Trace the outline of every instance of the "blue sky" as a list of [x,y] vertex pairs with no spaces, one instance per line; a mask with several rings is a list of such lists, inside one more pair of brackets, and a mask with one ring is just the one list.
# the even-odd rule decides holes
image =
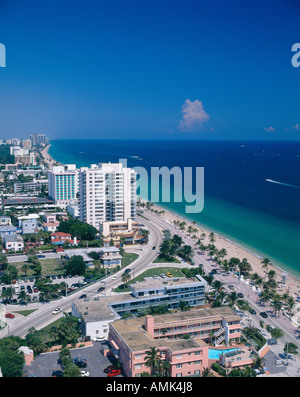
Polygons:
[[25,137],[34,132],[45,133],[52,139],[67,138],[96,138],[233,139],[300,139],[300,68],[294,68],[291,63],[293,43],[300,42],[300,7],[297,1],[265,1],[251,0],[237,1],[211,0],[207,1],[143,0],[78,1],[0,0],[0,42],[6,46],[6,68],[0,68],[0,134],[2,138],[17,136]]

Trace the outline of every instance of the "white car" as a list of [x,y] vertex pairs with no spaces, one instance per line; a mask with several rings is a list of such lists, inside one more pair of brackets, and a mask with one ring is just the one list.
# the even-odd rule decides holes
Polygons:
[[117,276],[113,276],[112,279],[115,280],[117,279]]
[[61,312],[63,310],[61,308],[57,308],[53,310],[52,314],[55,315]]
[[84,377],[88,377],[90,375],[88,371],[81,370],[83,371],[79,371],[81,372],[81,376]]

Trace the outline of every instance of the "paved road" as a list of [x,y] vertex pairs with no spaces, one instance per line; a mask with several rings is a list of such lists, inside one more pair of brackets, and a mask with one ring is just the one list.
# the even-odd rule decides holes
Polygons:
[[[26,317],[17,313],[15,319],[5,319],[8,325],[7,327],[0,331],[0,338],[7,336],[12,334],[16,336],[24,337],[30,327],[34,327],[36,329],[40,329],[51,323],[62,315],[62,313],[58,315],[52,315],[52,311],[57,307],[61,307],[63,312],[71,312],[71,301],[78,298],[83,294],[96,296],[101,294],[97,292],[97,289],[104,284],[100,281],[91,285],[90,285],[71,295],[45,304],[39,302],[35,303],[31,303],[26,306],[26,309],[38,309]],[[142,273],[148,267],[158,254],[159,246],[163,237],[162,232],[160,227],[152,223],[147,221],[142,218],[142,222],[150,230],[149,241],[146,247],[139,253],[139,257],[131,264],[127,267],[132,269],[132,276],[135,277]],[[110,275],[105,279],[107,292],[119,285],[121,281],[121,275],[124,271],[123,269],[114,275]],[[21,308],[19,305],[6,305],[6,312],[14,311]],[[156,250],[152,250],[153,246],[155,246]]]
[[[258,294],[252,290],[250,286],[241,281],[232,274],[225,276],[218,274],[214,278],[223,282],[226,290],[231,293],[231,290],[227,288],[230,284],[234,285],[236,292],[242,292],[245,298],[256,311],[257,315],[251,316],[249,313],[249,318],[254,323],[256,323],[257,328],[260,328],[259,321],[263,320],[265,324],[280,328],[284,331],[284,337],[279,340],[279,345],[274,349],[282,352],[286,342],[291,342],[296,344],[300,348],[299,332],[285,316],[281,313],[277,317],[273,317],[273,312],[271,306],[261,306],[259,303]],[[195,253],[193,259],[196,265],[202,264],[204,270],[207,274],[213,269],[218,267],[209,259],[206,253],[199,255],[196,251],[200,251],[191,238],[173,224],[168,222],[161,217],[156,215],[150,211],[144,209],[144,215],[155,224],[159,225],[163,229],[169,229],[173,233],[180,235],[185,243],[191,245],[194,249]],[[289,373],[293,372],[294,376],[299,376],[299,373],[295,371],[300,367],[299,356],[299,352],[295,363],[290,360]],[[267,319],[260,317],[259,314],[262,311],[267,311],[269,315]],[[270,333],[266,337],[271,338]],[[272,345],[272,351],[274,348]]]

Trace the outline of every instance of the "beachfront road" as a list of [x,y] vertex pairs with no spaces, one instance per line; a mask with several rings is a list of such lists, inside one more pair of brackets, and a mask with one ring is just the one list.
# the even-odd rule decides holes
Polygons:
[[[265,324],[280,328],[284,331],[284,337],[279,340],[282,344],[289,342],[295,343],[300,348],[299,334],[296,328],[291,324],[290,320],[281,313],[275,318],[272,312],[272,307],[268,306],[260,306],[257,293],[251,289],[251,287],[232,275],[225,276],[218,274],[214,278],[223,282],[226,290],[230,293],[233,290],[228,289],[227,285],[234,285],[235,291],[243,293],[244,297],[256,311],[258,313],[252,317],[249,313],[249,321],[257,322],[257,325],[262,318],[258,315],[261,311],[268,312],[269,316],[267,319],[263,319]],[[177,234],[181,236],[184,244],[188,244],[194,248],[194,255],[193,259],[197,267],[200,263],[207,274],[213,269],[216,269],[215,263],[210,260],[206,253],[199,255],[196,251],[200,251],[191,238],[173,224],[172,224],[161,217],[148,210],[144,210],[144,214],[152,223],[154,225],[160,226],[162,230],[169,229],[173,234]]]
[[[26,310],[34,309],[36,310],[26,317],[17,313],[14,319],[5,319],[8,325],[0,333],[0,338],[12,335],[23,337],[27,334],[29,328],[41,329],[61,316],[63,314],[53,315],[52,311],[58,307],[62,309],[62,312],[71,312],[71,301],[79,298],[82,294],[86,294],[91,297],[100,296],[104,295],[97,292],[99,287],[105,285],[106,289],[105,293],[108,295],[112,294],[112,290],[121,283],[121,276],[124,271],[124,269],[110,276],[105,279],[105,284],[103,284],[103,280],[90,285],[71,295],[45,304],[39,302],[35,303],[31,303],[26,306]],[[140,222],[144,224],[150,231],[149,242],[141,251],[136,251],[139,253],[139,257],[127,267],[132,270],[132,276],[135,277],[142,273],[150,266],[152,261],[157,257],[159,246],[162,242],[163,236],[160,226],[143,218],[139,218]],[[24,306],[14,305],[5,305],[6,312],[24,310]],[[151,249],[155,246],[155,250]]]

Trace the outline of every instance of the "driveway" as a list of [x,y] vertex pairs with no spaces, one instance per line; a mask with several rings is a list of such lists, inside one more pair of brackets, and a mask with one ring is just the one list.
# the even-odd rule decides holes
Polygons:
[[[89,372],[91,377],[108,377],[103,371],[107,366],[111,364],[108,358],[104,356],[100,351],[101,343],[95,342],[92,346],[70,350],[72,358],[78,357],[78,358],[87,360],[87,367],[82,369]],[[36,357],[31,366],[26,366],[24,369],[24,376],[32,375],[33,373],[37,377],[51,377],[54,370],[61,370],[61,367],[57,363],[59,356],[59,352],[51,352],[49,353],[43,353]]]

